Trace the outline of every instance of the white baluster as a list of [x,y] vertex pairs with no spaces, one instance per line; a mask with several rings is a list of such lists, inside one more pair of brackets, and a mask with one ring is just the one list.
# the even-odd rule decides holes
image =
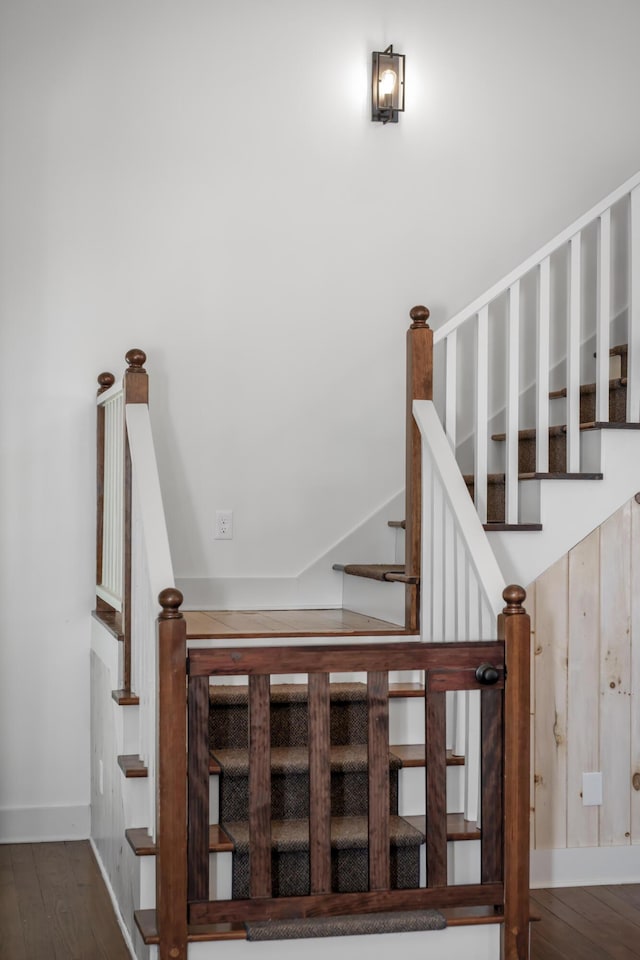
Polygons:
[[580,397],[580,357],[581,335],[581,234],[577,233],[570,241],[570,261],[569,312],[567,342],[567,426],[566,449],[566,471],[570,473],[580,473],[580,419],[579,415]]
[[549,418],[549,345],[550,311],[551,298],[550,293],[550,257],[548,256],[540,263],[539,274],[539,297],[537,343],[537,367],[536,376],[537,386],[536,409],[536,472],[541,473],[547,473],[549,469],[549,449],[548,440]]
[[510,288],[509,299],[507,370],[507,412],[506,437],[506,522],[510,524],[518,524],[518,450],[519,440],[518,436],[519,424],[519,372],[520,356],[519,339],[520,317],[520,282],[516,281]]
[[486,304],[478,313],[477,320],[477,352],[476,397],[475,450],[475,462],[474,481],[475,503],[478,514],[482,523],[487,523],[487,447],[488,425],[488,316],[489,308]]
[[601,215],[599,224],[598,275],[598,306],[596,340],[596,421],[609,422],[609,365],[610,331],[611,263],[611,211],[607,210]]
[[457,331],[454,330],[446,339],[445,400],[445,425],[446,433],[454,453],[456,449],[457,390]]
[[635,187],[632,191],[630,197],[630,231],[631,239],[629,309],[628,336],[628,357],[627,416],[627,421],[632,422],[640,422],[640,187]]

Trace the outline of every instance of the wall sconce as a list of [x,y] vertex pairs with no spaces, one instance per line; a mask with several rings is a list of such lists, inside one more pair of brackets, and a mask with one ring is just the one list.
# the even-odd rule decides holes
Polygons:
[[380,121],[384,124],[389,123],[398,123],[398,113],[404,110],[404,89],[405,55],[394,54],[392,44],[382,52],[372,52],[372,121]]

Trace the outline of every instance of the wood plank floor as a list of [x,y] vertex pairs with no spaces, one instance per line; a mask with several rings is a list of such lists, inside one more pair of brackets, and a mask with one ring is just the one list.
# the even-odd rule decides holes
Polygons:
[[214,610],[184,611],[188,639],[258,638],[273,636],[287,637],[302,636],[318,637],[338,635],[353,636],[396,636],[405,634],[403,626],[340,608],[332,609],[220,611]]
[[[114,915],[111,902],[87,841],[38,844],[0,845],[0,960],[131,960]],[[532,912],[542,919],[531,927],[531,960],[631,960],[640,958],[640,884],[531,891]]]
[[0,960],[131,960],[116,919],[110,900],[88,841],[0,845]]
[[541,917],[540,922],[532,924],[531,960],[599,960],[640,958],[640,885],[617,885],[615,886],[565,888],[531,891],[531,912]]

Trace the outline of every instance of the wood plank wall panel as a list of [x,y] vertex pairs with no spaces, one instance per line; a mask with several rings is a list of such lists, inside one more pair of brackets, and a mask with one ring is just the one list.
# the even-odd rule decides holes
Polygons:
[[[537,849],[613,846],[640,843],[640,775],[633,786],[634,773],[640,774],[640,505],[632,499],[527,588],[526,607],[532,618],[534,672],[532,697],[533,713],[532,735],[534,812],[532,819],[532,846]],[[599,807],[582,806],[582,772],[603,773],[603,804]]]
[[582,805],[582,773],[599,771],[599,699],[600,625],[600,591],[595,588],[600,579],[600,531],[596,530],[569,553],[569,647],[568,676],[568,717],[567,816],[567,847],[597,846],[599,837],[598,807]]
[[535,721],[535,832],[537,849],[566,848],[567,734],[567,670],[568,648],[568,556],[566,555],[539,577],[536,583],[536,632],[535,655],[536,710]]
[[631,742],[630,771],[631,841],[634,845],[640,843],[640,505],[633,499],[630,504],[631,518],[631,542],[630,546],[631,560],[630,573],[631,585],[630,589],[631,645],[631,717],[630,730]]
[[604,801],[600,809],[600,843],[604,846],[629,844],[631,838],[629,772],[631,742],[630,735],[630,677],[631,659],[630,626],[630,503],[626,505],[602,525],[600,533],[601,567],[600,587],[601,627],[600,662],[600,687],[601,699],[600,722],[600,766],[603,776]]

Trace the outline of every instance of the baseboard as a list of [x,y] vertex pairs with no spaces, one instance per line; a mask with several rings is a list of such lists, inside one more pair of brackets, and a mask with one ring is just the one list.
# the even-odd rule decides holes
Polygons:
[[0,843],[43,842],[51,841],[88,839],[90,835],[90,805],[11,808],[0,808]]
[[122,918],[118,904],[106,870],[103,864],[98,850],[92,837],[89,840],[92,850],[106,888],[111,900],[115,915],[117,921],[128,949],[133,960],[136,960],[136,955],[133,943],[129,932]]
[[619,884],[640,882],[640,845],[531,851],[531,860],[530,883],[532,888]]

